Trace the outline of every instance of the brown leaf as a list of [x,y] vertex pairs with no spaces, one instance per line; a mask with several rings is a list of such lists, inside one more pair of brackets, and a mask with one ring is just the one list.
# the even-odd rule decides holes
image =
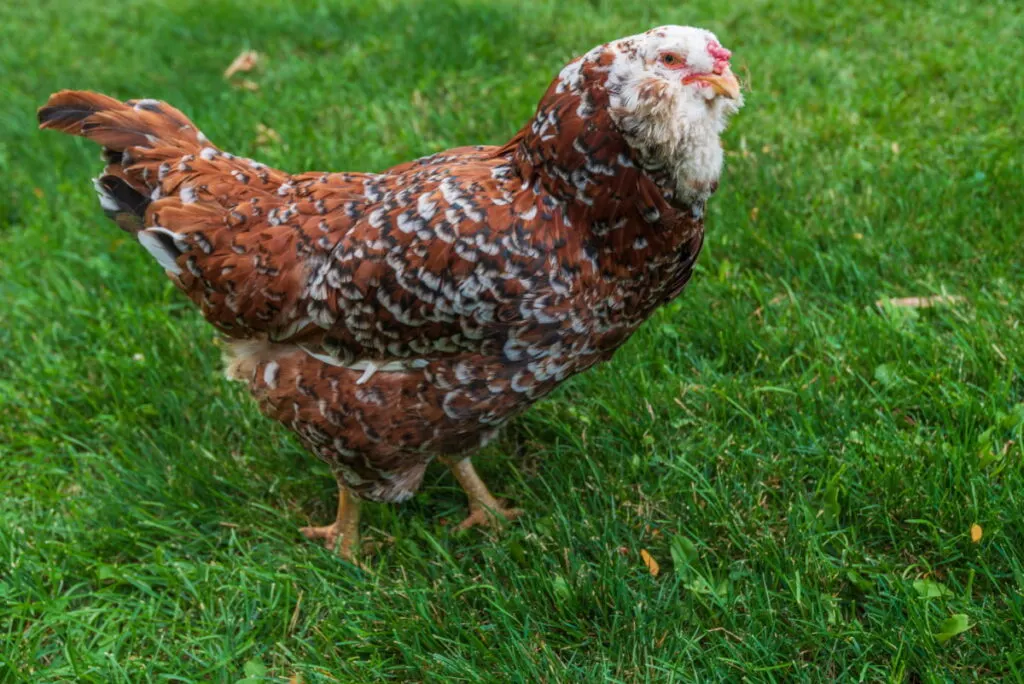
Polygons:
[[937,305],[948,304],[954,304],[966,301],[963,296],[955,295],[933,295],[924,297],[886,298],[876,301],[876,306],[883,307],[887,304],[894,307],[901,308],[929,308]]
[[238,55],[224,72],[224,78],[230,78],[235,74],[241,72],[248,72],[255,68],[260,60],[260,54],[253,50],[245,50]]
[[970,529],[970,533],[971,539],[973,543],[979,543],[983,535],[983,531],[981,526],[975,523],[971,525]]
[[654,559],[646,549],[642,549],[640,552],[641,557],[648,570],[652,576],[657,577],[660,572],[660,567],[656,560]]

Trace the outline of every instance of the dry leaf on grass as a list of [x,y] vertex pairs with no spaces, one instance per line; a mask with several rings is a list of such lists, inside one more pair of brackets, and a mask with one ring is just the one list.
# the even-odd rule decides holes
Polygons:
[[654,559],[646,549],[642,549],[640,552],[641,557],[648,570],[652,576],[657,577],[660,571],[660,567],[656,560]]
[[224,72],[224,78],[230,78],[235,74],[241,72],[247,72],[255,68],[260,60],[260,54],[253,50],[245,50],[238,55]]
[[243,80],[236,82],[232,84],[235,88],[246,90],[254,92],[259,90],[260,84],[250,79],[243,79]]
[[257,134],[255,142],[257,147],[266,147],[275,144],[280,144],[282,140],[280,134],[273,129],[261,123],[257,123],[256,128]]
[[884,298],[876,301],[876,306],[883,307],[887,304],[894,307],[901,308],[929,308],[937,305],[948,304],[956,304],[966,301],[963,296],[955,295],[934,295],[923,297],[889,298]]
[[981,526],[977,524],[972,524],[970,531],[970,536],[973,543],[979,543],[983,535],[983,531]]
[[[767,303],[771,306],[779,304],[787,299],[787,295],[780,294],[775,297]],[[756,310],[752,312],[751,316],[756,318],[760,318],[762,316],[764,308],[760,305]]]

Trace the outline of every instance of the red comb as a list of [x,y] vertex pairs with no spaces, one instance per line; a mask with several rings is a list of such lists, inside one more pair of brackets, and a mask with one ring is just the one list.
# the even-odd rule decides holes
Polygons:
[[718,43],[712,40],[708,45],[708,53],[717,61],[728,61],[731,56],[731,52],[727,49],[723,47]]

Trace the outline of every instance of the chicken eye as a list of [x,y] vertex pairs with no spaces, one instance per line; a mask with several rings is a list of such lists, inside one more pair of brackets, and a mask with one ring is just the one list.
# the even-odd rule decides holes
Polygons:
[[681,68],[684,64],[684,60],[678,55],[671,53],[665,53],[660,56],[660,59],[663,64],[671,68]]

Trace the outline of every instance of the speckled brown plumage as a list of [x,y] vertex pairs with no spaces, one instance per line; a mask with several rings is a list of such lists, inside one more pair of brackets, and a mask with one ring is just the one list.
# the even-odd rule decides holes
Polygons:
[[[716,132],[712,147],[673,128],[671,117],[711,117],[723,101],[739,98],[728,70],[728,54],[711,35],[670,27],[596,48],[564,69],[541,100],[534,118],[503,147],[460,147],[378,173],[286,173],[218,149],[180,111],[156,100],[120,101],[90,92],[61,91],[38,112],[41,126],[87,137],[103,146],[107,165],[96,184],[104,210],[123,228],[132,231],[229,342],[229,376],[246,382],[264,413],[290,427],[308,448],[333,466],[343,484],[362,499],[399,502],[415,493],[431,458],[467,454],[491,438],[499,427],[573,375],[609,358],[654,310],[680,293],[690,277],[703,240],[704,202],[717,186],[717,169],[685,173],[687,145],[721,165]],[[666,44],[690,66],[678,84]]]

